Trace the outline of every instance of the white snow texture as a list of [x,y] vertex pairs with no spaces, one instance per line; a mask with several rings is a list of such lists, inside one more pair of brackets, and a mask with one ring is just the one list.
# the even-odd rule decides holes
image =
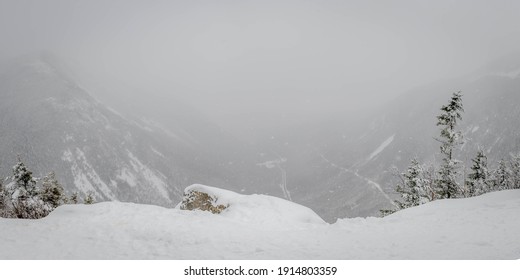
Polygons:
[[204,191],[216,196],[219,204],[230,204],[220,216],[206,212],[164,208],[156,206],[116,202],[105,202],[92,205],[67,205],[59,207],[47,217],[39,220],[0,219],[0,259],[518,259],[520,255],[520,244],[517,237],[520,232],[520,190],[501,191],[465,199],[439,200],[416,207],[406,209],[384,218],[360,218],[339,220],[333,224],[326,224],[310,209],[279,198],[263,195],[242,195],[228,191],[200,185],[194,185],[186,188]]
[[310,209],[279,198],[263,195],[242,195],[228,191],[200,185],[194,185],[187,188],[207,192],[218,197],[218,204],[230,204],[220,216],[208,212],[171,209],[155,206],[116,202],[105,202],[92,205],[67,205],[59,207],[47,217],[39,220],[0,219],[0,259],[516,259],[520,257],[520,244],[517,239],[520,228],[520,220],[516,214],[520,212],[520,190],[501,191],[465,199],[440,200],[398,212],[385,218],[368,218],[342,219],[333,224],[326,224]]
[[395,134],[388,138],[375,150],[369,155],[368,160],[371,160],[379,154],[389,145],[393,142],[395,135]]

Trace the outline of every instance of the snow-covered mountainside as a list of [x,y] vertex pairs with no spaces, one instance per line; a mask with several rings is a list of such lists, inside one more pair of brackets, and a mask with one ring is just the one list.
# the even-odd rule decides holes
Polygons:
[[34,173],[38,178],[51,171],[55,171],[58,179],[69,193],[77,190],[82,195],[91,191],[97,201],[114,200],[172,206],[179,201],[184,187],[196,182],[218,184],[226,181],[220,171],[197,151],[197,144],[187,132],[180,129],[174,132],[167,130],[152,122],[130,120],[98,102],[61,68],[59,62],[48,56],[26,57],[6,63],[0,67],[0,167],[0,176],[11,176],[11,167],[16,163],[18,155]]
[[[350,151],[345,152],[358,160],[348,163],[358,169],[359,173],[379,183],[387,193],[392,194],[396,181],[392,177],[390,170],[394,167],[404,170],[412,158],[416,157],[423,163],[439,163],[441,158],[439,154],[439,142],[434,138],[439,138],[440,130],[436,125],[441,106],[447,103],[452,92],[461,90],[463,94],[464,113],[458,128],[464,134],[464,144],[457,148],[454,156],[462,161],[469,168],[471,159],[475,157],[477,150],[481,147],[488,158],[490,167],[495,168],[499,159],[509,160],[510,154],[520,152],[520,127],[516,124],[520,123],[520,76],[506,76],[486,75],[475,79],[461,79],[453,81],[439,83],[419,89],[404,95],[388,105],[387,109],[378,116],[372,119],[369,129],[365,130],[360,138],[351,143]],[[391,135],[392,140],[374,156],[365,156],[374,154],[374,150],[387,142]]]
[[[295,202],[311,207],[327,221],[333,222],[336,218],[366,216],[379,216],[379,209],[388,209],[392,207],[392,200],[397,198],[395,191],[397,180],[392,173],[393,169],[405,170],[414,156],[422,163],[431,163],[436,165],[440,164],[439,143],[434,138],[439,136],[440,130],[436,125],[441,106],[448,102],[452,93],[461,90],[463,95],[464,114],[458,128],[464,133],[465,143],[456,152],[455,157],[466,163],[469,169],[471,159],[475,157],[477,148],[481,147],[488,157],[490,168],[495,168],[497,161],[503,158],[508,161],[510,153],[520,153],[520,75],[516,75],[515,69],[520,69],[520,58],[515,63],[509,59],[507,64],[499,64],[468,77],[439,82],[414,89],[379,108],[368,116],[361,116],[357,119],[329,121],[313,125],[304,125],[283,131],[273,137],[270,146],[263,147],[264,152],[272,150],[287,159],[284,166],[287,177],[287,188]],[[273,169],[273,176],[280,171]],[[509,73],[504,75],[496,73]]]
[[520,229],[520,221],[517,214],[520,210],[520,191],[513,190],[490,193],[477,197],[463,199],[441,200],[404,210],[383,218],[364,218],[342,219],[333,224],[326,224],[308,208],[270,196],[246,196],[219,189],[199,185],[191,188],[208,192],[222,199],[229,207],[219,215],[201,211],[190,211],[164,208],[157,206],[115,202],[105,202],[92,205],[67,205],[59,207],[47,217],[39,220],[0,219],[0,259],[516,259],[520,258],[520,244],[517,240]]

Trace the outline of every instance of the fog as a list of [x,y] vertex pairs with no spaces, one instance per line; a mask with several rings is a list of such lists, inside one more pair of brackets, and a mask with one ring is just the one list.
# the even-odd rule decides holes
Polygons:
[[[271,195],[309,207],[327,222],[335,222],[338,218],[378,216],[402,205],[395,200],[411,198],[400,186],[421,192],[421,203],[441,198],[460,198],[519,185],[520,161],[520,1],[445,0],[433,1],[407,0],[386,1],[230,0],[155,1],[133,0],[0,0],[0,177],[7,197],[25,199],[11,187],[20,185],[19,175],[11,176],[23,163],[40,179],[52,171],[68,194],[93,195],[96,200],[147,203],[172,208],[185,198],[185,188],[196,183],[240,193]],[[418,177],[406,177],[413,167]],[[11,215],[16,206],[3,212]]]
[[144,100],[168,103],[171,97],[186,101],[218,123],[239,126],[253,119],[266,122],[284,118],[290,121],[301,121],[338,116],[351,117],[378,106],[400,93],[426,83],[467,74],[495,59],[518,50],[520,46],[520,1],[231,1],[18,1],[2,0],[0,4],[0,58],[4,59],[43,50],[53,53],[70,65],[96,97],[116,108],[122,103],[138,106]]

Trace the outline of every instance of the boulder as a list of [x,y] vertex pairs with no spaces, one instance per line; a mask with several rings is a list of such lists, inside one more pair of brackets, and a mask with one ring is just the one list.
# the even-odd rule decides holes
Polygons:
[[180,210],[197,210],[208,211],[214,214],[219,214],[230,205],[217,204],[218,197],[201,191],[195,190],[187,190],[184,195],[182,202],[180,204]]

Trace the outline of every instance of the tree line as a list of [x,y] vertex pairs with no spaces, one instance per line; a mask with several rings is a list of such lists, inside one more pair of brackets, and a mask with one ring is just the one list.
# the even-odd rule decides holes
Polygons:
[[395,209],[381,210],[382,217],[400,210],[432,201],[438,199],[462,198],[476,196],[489,192],[510,189],[520,189],[520,153],[510,155],[509,159],[501,159],[494,170],[489,168],[487,157],[482,148],[478,149],[477,153],[471,161],[472,165],[468,174],[461,172],[462,161],[455,158],[454,152],[456,148],[464,143],[462,132],[457,130],[458,121],[462,120],[463,107],[461,91],[453,94],[448,104],[441,107],[441,112],[437,119],[437,126],[441,127],[440,137],[435,139],[440,143],[440,152],[443,158],[440,166],[420,164],[417,158],[413,158],[405,173],[396,172],[399,182],[395,188],[401,199],[394,201]]
[[[40,179],[33,176],[33,174],[19,158],[18,163],[13,166],[13,175],[4,180],[0,179],[0,217],[4,218],[37,219],[45,217],[57,207],[64,204],[75,204],[79,203],[79,196],[76,191],[69,196],[65,195],[64,189],[58,181],[54,172],[52,172]],[[86,197],[82,200],[84,204],[92,204],[94,201],[92,193],[87,193]],[[8,183],[4,184],[5,180]]]

